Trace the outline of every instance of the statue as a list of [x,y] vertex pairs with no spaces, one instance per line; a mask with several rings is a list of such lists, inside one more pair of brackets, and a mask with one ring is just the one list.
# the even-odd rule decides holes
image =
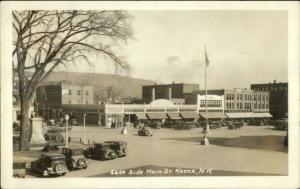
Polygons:
[[34,117],[38,117],[38,105],[39,105],[37,101],[36,100],[35,98],[33,103],[34,109]]

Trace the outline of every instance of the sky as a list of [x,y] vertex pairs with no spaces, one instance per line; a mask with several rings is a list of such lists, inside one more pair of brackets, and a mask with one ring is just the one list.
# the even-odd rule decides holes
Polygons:
[[[130,40],[124,48],[122,53],[125,55],[132,68],[131,76],[135,78],[151,79],[159,83],[183,82],[184,83],[196,83],[200,84],[200,88],[204,88],[204,50],[205,44],[210,63],[207,69],[207,84],[209,89],[224,88],[250,88],[250,84],[255,83],[266,83],[271,82],[275,79],[282,82],[287,82],[288,53],[287,50],[287,11],[128,11],[132,16],[132,25],[134,33],[134,39]],[[99,64],[95,67],[87,67],[84,71],[90,72],[113,73],[114,71],[112,64]]]

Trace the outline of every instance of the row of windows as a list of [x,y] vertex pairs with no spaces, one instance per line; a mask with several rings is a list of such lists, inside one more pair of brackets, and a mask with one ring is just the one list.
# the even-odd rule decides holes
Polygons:
[[257,109],[263,109],[267,108],[265,109],[269,108],[269,105],[267,104],[257,104],[259,105],[255,104],[254,103],[254,108]]
[[287,90],[287,87],[262,87],[257,89],[264,91],[275,90],[283,91],[281,90]]
[[[208,107],[222,107],[222,101],[220,100],[207,100],[207,108]],[[200,106],[203,107],[206,105],[205,103],[206,101],[205,100],[201,100],[200,102]]]
[[243,94],[235,94],[237,95],[233,94],[227,94],[226,96],[226,100],[235,100],[233,99],[239,100],[243,100],[243,98],[246,100],[252,100],[252,95],[250,94],[245,94],[243,97]]
[[[70,100],[69,99],[68,104],[72,104],[72,101]],[[78,104],[81,104],[81,102],[82,101],[78,100]],[[88,104],[88,101],[84,102],[87,104]]]
[[[68,90],[68,95],[72,95],[72,90]],[[77,90],[77,95],[81,95],[81,90]],[[87,89],[85,94],[88,95],[89,95],[89,91]]]
[[[244,103],[244,108],[243,108],[243,104],[241,103],[236,103],[236,108],[238,109],[248,109],[250,110],[252,106],[252,104],[250,103]],[[257,109],[263,109],[267,108],[265,109],[269,108],[269,105],[267,104],[258,104],[258,106],[255,102],[254,104],[254,108]],[[235,105],[232,101],[232,103],[226,103],[226,108],[229,109],[235,109],[235,108],[234,104]]]
[[254,100],[269,100],[269,96],[268,95],[258,94],[254,94]]
[[[227,94],[226,96],[226,100],[243,100],[243,98],[246,100],[252,100],[252,95],[250,94],[245,94],[243,97],[243,94],[235,94],[237,95],[231,94]],[[253,97],[254,100],[258,99],[259,100],[269,100],[269,96],[268,95],[260,94],[254,94]]]

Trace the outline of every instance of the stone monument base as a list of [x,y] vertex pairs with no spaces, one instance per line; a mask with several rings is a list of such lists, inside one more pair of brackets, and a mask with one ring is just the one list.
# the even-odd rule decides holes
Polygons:
[[42,120],[44,119],[37,117],[36,118],[32,118],[31,121],[32,134],[31,136],[30,145],[44,144],[46,143],[43,133],[44,133],[43,129]]

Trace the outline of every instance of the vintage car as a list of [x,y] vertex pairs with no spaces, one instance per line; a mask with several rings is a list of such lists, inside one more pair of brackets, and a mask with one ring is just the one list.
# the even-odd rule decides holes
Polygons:
[[192,128],[198,127],[199,124],[196,122],[183,122],[180,124],[175,125],[174,129],[177,130],[188,130]]
[[141,136],[153,136],[152,131],[149,127],[143,127],[142,129],[138,130],[138,135]]
[[15,134],[19,134],[20,132],[20,123],[18,122],[13,122],[13,133]]
[[155,121],[151,122],[147,125],[152,128],[159,129],[161,128],[162,124],[160,121]]
[[111,149],[111,145],[108,143],[94,143],[92,146],[87,149],[87,153],[86,153],[89,158],[93,158],[103,160],[101,161],[114,159],[118,156],[117,155],[115,151]]
[[250,125],[257,126],[261,126],[265,125],[263,120],[259,119],[255,119],[251,121]]
[[77,126],[79,125],[76,119],[72,119],[69,121],[70,125]]
[[45,132],[45,140],[48,141],[54,141],[58,143],[64,143],[64,138],[58,129],[50,129],[52,130],[48,130],[46,134]]
[[288,119],[287,118],[283,118],[281,119],[275,120],[274,127],[274,129],[281,130],[287,130],[288,128]]
[[123,157],[127,155],[127,142],[125,141],[106,141],[103,143],[109,143],[112,150],[114,150],[116,153],[117,157]]
[[172,120],[165,120],[165,121],[162,125],[162,127],[167,128],[172,128],[176,125],[176,121]]
[[84,149],[82,148],[63,148],[62,151],[63,154],[65,155],[66,161],[67,166],[69,170],[82,169],[86,169],[88,165],[88,161],[84,156]]
[[26,162],[13,162],[13,177],[21,178],[25,178],[26,176]]
[[222,123],[219,121],[210,121],[209,124],[210,129],[217,129],[222,127]]
[[43,177],[47,177],[51,175],[65,175],[68,171],[66,163],[66,159],[64,155],[63,154],[55,153],[43,153],[38,160],[32,162],[31,165],[31,169],[42,175]]
[[225,122],[228,127],[228,129],[239,129],[243,127],[243,123],[240,121],[229,121]]

